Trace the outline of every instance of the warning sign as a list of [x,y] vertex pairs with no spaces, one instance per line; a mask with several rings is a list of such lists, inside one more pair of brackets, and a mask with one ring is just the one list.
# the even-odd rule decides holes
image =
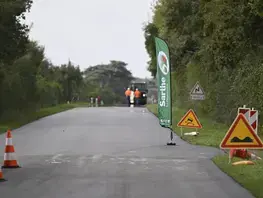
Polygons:
[[194,128],[202,128],[202,126],[199,121],[196,115],[192,109],[190,109],[183,117],[179,122],[177,125],[179,127]]
[[240,113],[236,118],[229,129],[220,145],[220,148],[224,149],[239,148],[243,148],[258,149],[263,148],[263,143],[254,131],[250,124],[248,122],[244,115],[245,114]]
[[197,81],[193,88],[192,89],[190,93],[190,96],[192,100],[204,100],[205,98],[205,94],[203,89],[198,81]]

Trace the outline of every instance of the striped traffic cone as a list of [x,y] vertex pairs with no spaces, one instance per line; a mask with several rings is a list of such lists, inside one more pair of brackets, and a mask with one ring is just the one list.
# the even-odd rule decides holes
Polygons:
[[0,182],[6,181],[4,178],[3,173],[0,165]]
[[3,164],[2,168],[19,168],[20,166],[19,167],[18,163],[16,159],[16,156],[14,147],[12,143],[12,137],[11,130],[8,130],[7,133],[6,140],[6,144],[4,158],[4,166]]

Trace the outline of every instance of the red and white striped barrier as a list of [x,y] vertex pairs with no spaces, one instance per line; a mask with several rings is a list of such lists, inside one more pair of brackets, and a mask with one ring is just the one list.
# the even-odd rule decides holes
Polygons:
[[246,108],[246,105],[242,106],[244,107],[239,107],[238,110],[238,114],[241,113],[244,115],[251,126],[254,130],[257,135],[258,127],[258,110],[254,110],[254,108],[250,109],[251,108]]
[[256,109],[255,111],[253,107],[251,111],[250,109],[250,118],[249,122],[250,124],[254,130],[257,135],[258,129],[258,112]]
[[248,122],[249,122],[250,118],[250,108],[246,108],[246,105],[242,106],[244,107],[239,107],[238,110],[238,114],[241,113],[244,115]]

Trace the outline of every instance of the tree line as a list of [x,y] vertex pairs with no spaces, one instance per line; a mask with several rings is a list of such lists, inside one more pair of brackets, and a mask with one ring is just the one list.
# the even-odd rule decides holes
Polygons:
[[17,0],[9,0],[0,2],[0,88],[0,120],[4,120],[13,119],[18,116],[24,116],[27,112],[39,110],[40,108],[53,106],[70,101],[84,101],[89,102],[89,97],[96,97],[100,95],[106,104],[111,104],[122,100],[125,86],[133,77],[130,71],[126,68],[127,64],[121,61],[112,61],[108,64],[103,64],[89,67],[85,70],[81,71],[78,65],[74,65],[71,61],[61,65],[53,65],[52,62],[45,57],[45,48],[36,42],[29,39],[29,34],[30,30],[29,26],[24,23],[25,17],[25,13],[31,10],[32,0],[15,1]]
[[220,122],[230,123],[236,115],[238,107],[245,105],[256,108],[261,112],[263,111],[263,49],[263,0],[239,0],[231,1],[220,0],[216,1],[206,0],[158,0],[153,7],[154,14],[151,22],[149,22],[144,26],[145,38],[145,44],[147,51],[151,58],[148,64],[148,69],[155,78],[156,72],[156,58],[155,51],[154,36],[159,36],[168,42],[170,48],[170,52],[173,75],[172,81],[174,89],[173,92],[173,103],[178,107],[190,108],[193,104],[189,99],[189,93],[194,84],[199,81],[204,89],[206,94],[206,100],[197,103],[198,111],[206,114]]

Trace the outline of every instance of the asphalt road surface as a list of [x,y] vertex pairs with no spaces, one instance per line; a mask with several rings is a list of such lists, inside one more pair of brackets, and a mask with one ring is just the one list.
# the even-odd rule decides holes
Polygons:
[[[237,198],[249,198],[253,196],[247,191],[218,169],[210,159],[214,155],[219,153],[218,149],[193,146],[188,144],[175,137],[178,146],[166,146],[169,136],[169,131],[159,126],[157,118],[144,108],[111,107],[103,108],[78,108],[44,118],[13,131],[13,142],[15,146],[17,158],[22,168],[3,170],[4,176],[8,181],[0,183],[0,198],[110,198]],[[3,160],[5,139],[5,135],[0,135],[0,156]]]

